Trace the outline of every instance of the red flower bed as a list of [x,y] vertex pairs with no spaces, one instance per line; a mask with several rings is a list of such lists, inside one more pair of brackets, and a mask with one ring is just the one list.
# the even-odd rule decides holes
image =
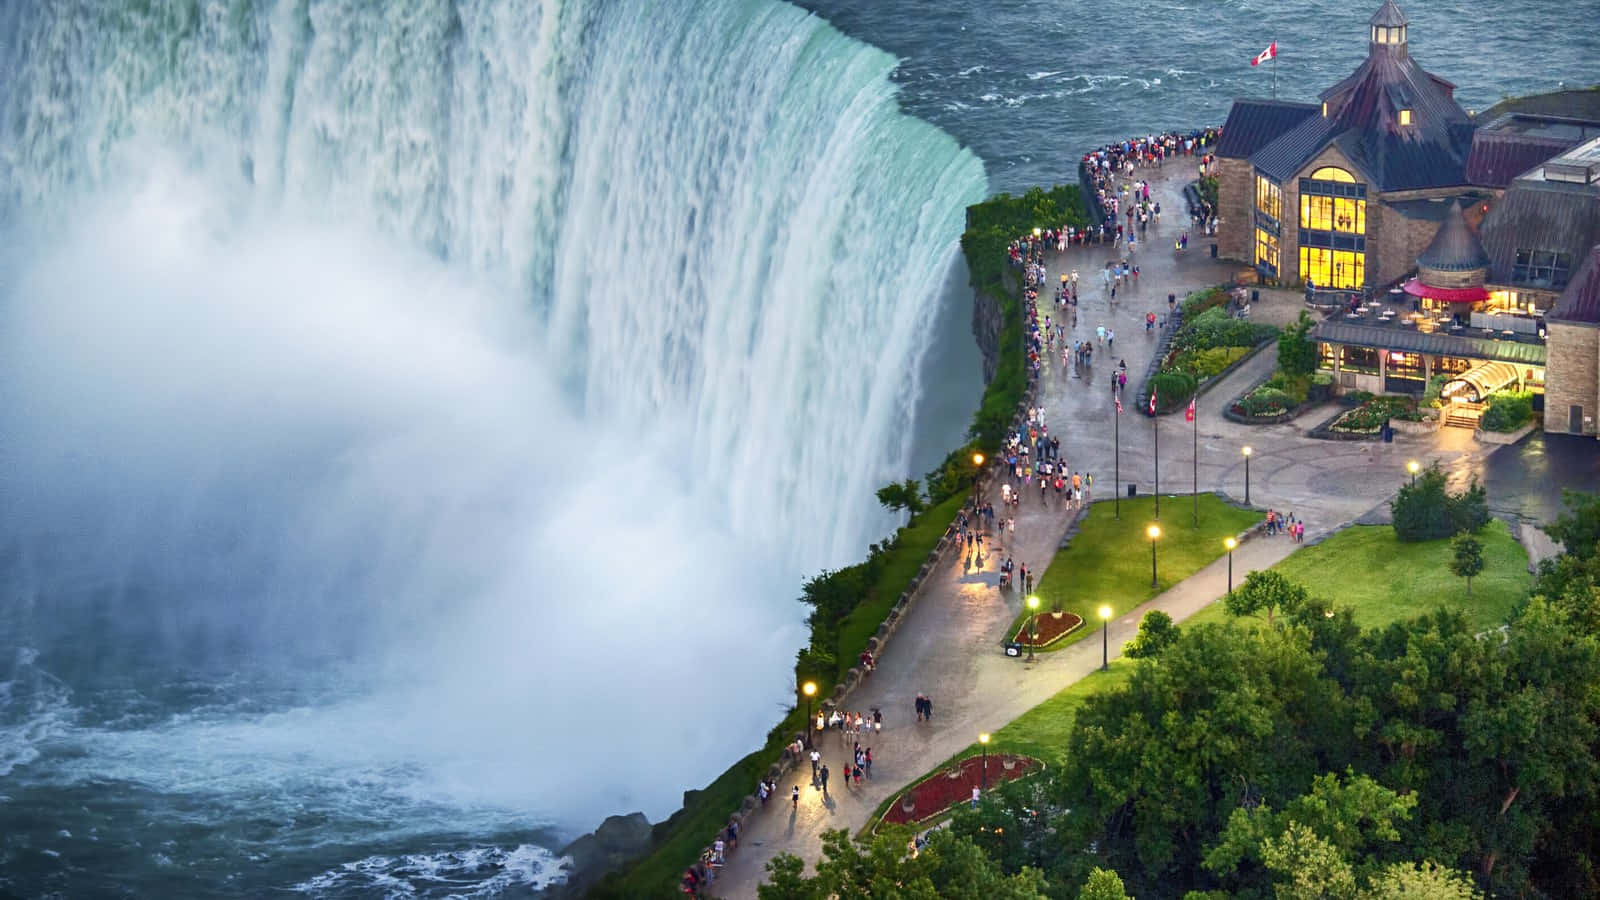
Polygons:
[[[1044,647],[1074,631],[1083,624],[1083,619],[1075,614],[1064,612],[1058,617],[1051,613],[1042,613],[1037,616],[1038,642],[1036,647]],[[1025,618],[1013,640],[1027,647],[1030,637],[1029,620]]]
[[[892,824],[909,824],[924,821],[938,815],[956,804],[970,802],[972,789],[981,786],[983,779],[983,758],[981,754],[962,759],[958,768],[944,769],[925,779],[894,799],[881,821]],[[987,782],[992,787],[1003,781],[1013,780],[1044,768],[1042,763],[1034,758],[1009,754],[989,754],[987,762]],[[910,810],[905,809],[908,798],[912,805]],[[1013,763],[1009,770],[1005,765],[1006,761]]]

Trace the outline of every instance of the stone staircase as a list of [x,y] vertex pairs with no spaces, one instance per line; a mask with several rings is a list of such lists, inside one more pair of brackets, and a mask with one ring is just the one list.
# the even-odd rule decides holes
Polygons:
[[1447,427],[1462,427],[1476,429],[1480,422],[1486,403],[1454,402],[1445,405],[1442,414],[1442,424]]

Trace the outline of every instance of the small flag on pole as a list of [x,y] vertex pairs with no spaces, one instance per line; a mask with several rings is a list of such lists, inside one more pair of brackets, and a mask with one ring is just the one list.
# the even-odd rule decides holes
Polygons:
[[1155,416],[1157,407],[1156,389],[1152,385],[1149,401],[1148,411],[1150,416]]
[[1196,415],[1196,402],[1194,398],[1192,398],[1186,410],[1185,418],[1186,422],[1194,422]]
[[1118,414],[1121,414],[1123,411],[1123,407],[1120,401],[1120,398],[1114,398],[1115,407]]
[[1251,66],[1257,66],[1276,57],[1277,53],[1276,42],[1274,41],[1268,47],[1252,60]]

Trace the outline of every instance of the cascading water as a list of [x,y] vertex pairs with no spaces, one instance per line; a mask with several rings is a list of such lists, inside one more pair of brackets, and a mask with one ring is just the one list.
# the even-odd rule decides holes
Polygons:
[[0,5],[0,722],[0,889],[32,893],[254,894],[291,885],[313,893],[488,893],[550,877],[552,842],[618,810],[662,813],[759,741],[788,694],[800,577],[854,557],[890,524],[872,505],[872,488],[905,470],[921,359],[965,205],[984,193],[982,165],[946,135],[897,111],[887,56],[773,0],[713,0],[670,10],[646,0],[369,3],[352,0],[76,2]]

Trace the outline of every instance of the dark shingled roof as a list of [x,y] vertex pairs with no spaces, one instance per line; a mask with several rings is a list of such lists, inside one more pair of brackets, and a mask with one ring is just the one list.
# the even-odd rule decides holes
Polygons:
[[1504,114],[1511,113],[1540,116],[1553,116],[1600,121],[1600,86],[1584,89],[1560,91],[1503,100],[1480,114],[1480,119],[1491,121]]
[[1421,333],[1412,328],[1355,324],[1332,320],[1327,320],[1317,324],[1312,333],[1313,340],[1329,343],[1380,348],[1399,351],[1510,362],[1544,366],[1547,356],[1546,345],[1512,340],[1499,340],[1440,333]]
[[1479,230],[1479,237],[1490,259],[1489,283],[1513,286],[1512,274],[1518,248],[1570,254],[1574,267],[1600,238],[1600,189],[1594,186],[1520,178],[1513,181],[1506,193],[1492,205]]
[[1369,21],[1369,25],[1393,27],[1404,26],[1409,23],[1393,0],[1386,0]]
[[1444,271],[1464,271],[1486,267],[1490,261],[1481,243],[1467,224],[1458,203],[1447,203],[1447,213],[1441,226],[1430,244],[1417,259],[1417,265]]
[[[1466,185],[1465,164],[1472,140],[1473,123],[1453,98],[1453,85],[1424,71],[1401,45],[1374,45],[1358,70],[1320,96],[1328,105],[1328,118],[1313,117],[1251,155],[1251,163],[1278,180],[1289,177],[1332,141],[1358,167],[1377,191],[1386,192]],[[1410,125],[1400,125],[1400,110],[1410,110]],[[1378,16],[1388,16],[1393,3],[1387,3]],[[1391,13],[1404,22],[1396,7]]]
[[1475,185],[1504,188],[1515,178],[1544,162],[1600,134],[1600,119],[1538,114],[1510,113],[1497,117],[1478,128],[1474,136],[1466,168],[1468,180]]
[[1591,324],[1600,324],[1600,246],[1594,246],[1554,308],[1548,315],[1548,319]]
[[1319,109],[1316,105],[1273,100],[1236,99],[1230,111],[1217,146],[1216,155],[1226,158],[1247,158],[1264,145],[1298,125],[1307,118],[1316,114]]

